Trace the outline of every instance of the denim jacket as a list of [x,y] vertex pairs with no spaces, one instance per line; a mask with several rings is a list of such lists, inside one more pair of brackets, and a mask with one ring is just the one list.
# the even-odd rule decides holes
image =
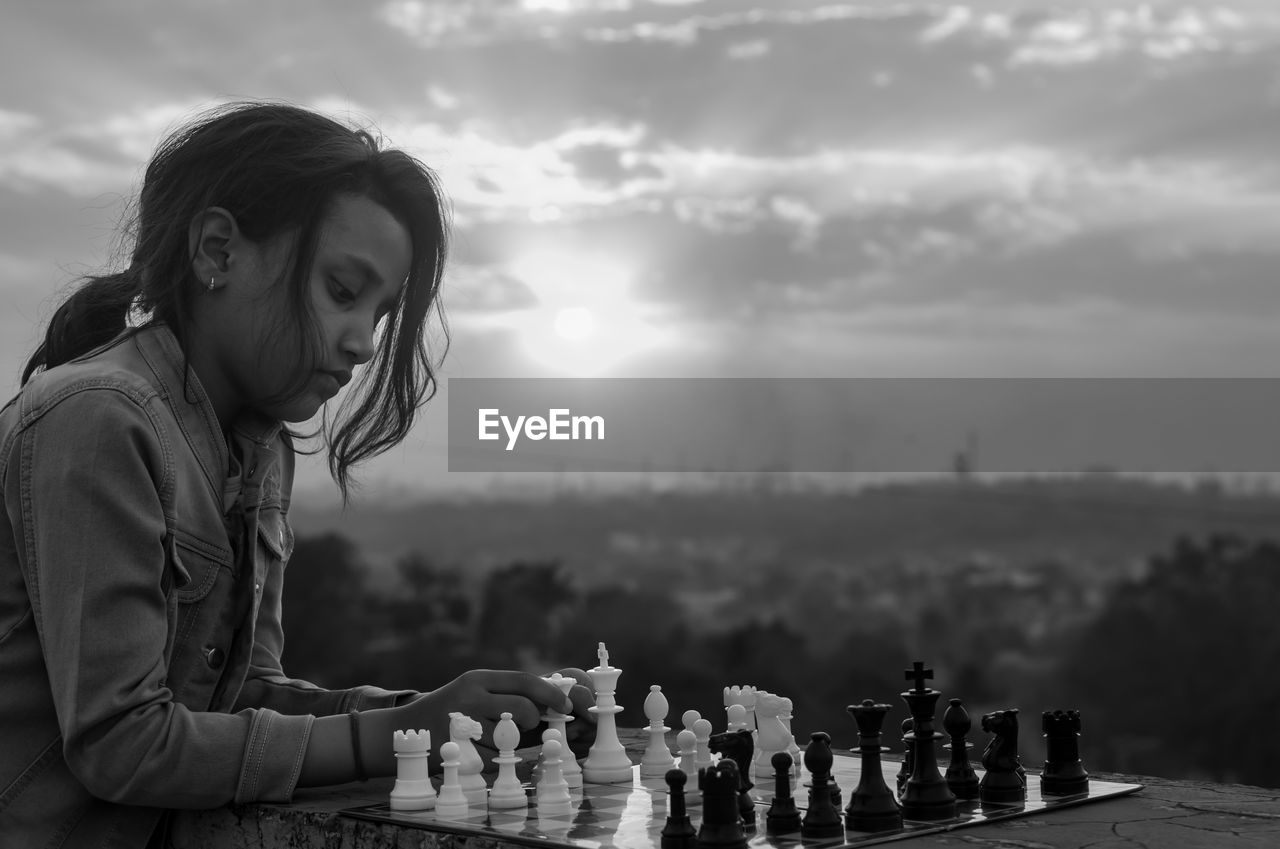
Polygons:
[[391,705],[409,693],[368,687],[331,691],[286,676],[282,670],[281,594],[284,570],[294,542],[287,519],[294,455],[278,423],[247,415],[236,421],[229,447],[209,401],[170,330],[156,325],[126,334],[89,355],[37,375],[0,412],[0,724],[0,847],[144,847],[165,808],[207,808],[233,802],[289,800],[297,781],[314,716]]

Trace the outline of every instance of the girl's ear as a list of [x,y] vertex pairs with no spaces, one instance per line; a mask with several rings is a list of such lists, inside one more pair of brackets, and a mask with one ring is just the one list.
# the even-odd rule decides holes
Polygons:
[[231,245],[239,234],[235,218],[226,210],[220,207],[209,207],[195,216],[189,225],[188,236],[192,268],[195,278],[204,287],[212,288],[211,281],[216,285],[219,276],[227,271],[231,261]]

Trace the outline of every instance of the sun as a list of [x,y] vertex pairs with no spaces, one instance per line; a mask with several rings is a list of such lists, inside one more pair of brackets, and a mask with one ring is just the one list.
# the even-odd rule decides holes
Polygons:
[[563,339],[569,342],[581,342],[595,336],[596,326],[596,320],[594,314],[588,309],[584,307],[568,307],[559,310],[556,314],[554,321],[555,332]]
[[518,256],[509,266],[510,273],[526,285],[538,300],[536,306],[513,317],[523,353],[552,374],[578,377],[601,376],[660,341],[661,331],[644,319],[645,308],[629,293],[632,275],[627,263],[619,258],[542,248]]

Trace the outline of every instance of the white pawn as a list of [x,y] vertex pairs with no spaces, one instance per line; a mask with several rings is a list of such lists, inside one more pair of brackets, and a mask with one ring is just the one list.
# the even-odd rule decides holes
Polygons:
[[782,700],[782,708],[779,714],[779,719],[786,730],[787,740],[786,750],[793,757],[793,774],[798,777],[802,774],[803,763],[801,750],[792,731],[793,701],[785,696]]
[[459,712],[450,712],[450,740],[459,746],[459,781],[470,805],[482,808],[486,805],[487,788],[483,775],[484,764],[472,741],[481,739],[483,731],[481,724]]
[[429,731],[421,729],[417,731],[394,731],[393,744],[397,767],[397,776],[389,798],[390,809],[396,811],[409,811],[430,810],[435,806],[437,795],[429,777],[428,758],[431,744]]
[[695,765],[698,770],[708,767],[713,763],[709,744],[712,731],[712,723],[704,718],[700,718],[692,724],[696,743]]
[[[549,708],[547,714],[542,717],[548,724],[548,730],[558,730],[564,748],[562,758],[562,772],[570,788],[581,788],[583,784],[582,769],[572,751],[567,745],[567,723],[575,721],[574,717]],[[545,679],[556,686],[567,696],[577,682],[574,678],[561,675],[558,671]],[[547,740],[545,731],[542,740]]]
[[667,745],[665,735],[671,729],[663,724],[669,709],[668,701],[661,691],[661,685],[651,685],[650,694],[646,697],[643,707],[645,715],[648,720],[649,743],[642,757],[640,768],[640,777],[645,778],[661,777],[675,766],[675,759]]
[[743,706],[746,712],[747,728],[752,731],[756,730],[755,712],[757,688],[749,685],[724,687],[724,704],[727,710],[732,704],[739,704]]
[[684,711],[681,718],[682,725],[684,729],[692,731],[694,723],[701,718],[700,712],[694,709]]
[[726,710],[728,719],[727,732],[733,732],[737,730],[751,730],[747,723],[746,716],[747,714],[745,706],[736,703],[730,705]]
[[697,779],[696,754],[696,733],[689,729],[684,729],[678,733],[676,739],[679,752],[679,766],[690,778]]
[[541,778],[536,787],[536,810],[539,815],[554,814],[568,814],[571,808],[572,799],[561,769],[563,746],[559,740],[552,738],[544,741],[541,754],[543,768]]
[[502,712],[493,734],[494,745],[498,750],[498,756],[493,758],[492,762],[498,765],[498,773],[488,796],[489,809],[509,809],[526,807],[528,801],[520,781],[516,774],[516,766],[522,759],[514,753],[519,743],[520,731],[509,712]]
[[467,815],[469,807],[467,799],[459,780],[460,748],[456,743],[450,741],[443,744],[440,749],[443,769],[443,778],[437,800],[435,811],[437,818],[446,819],[460,819]]

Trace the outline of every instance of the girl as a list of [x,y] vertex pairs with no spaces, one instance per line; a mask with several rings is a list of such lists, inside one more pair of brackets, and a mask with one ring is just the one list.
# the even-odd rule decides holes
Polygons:
[[[412,157],[312,112],[286,105],[250,103],[217,108],[163,142],[147,168],[137,207],[130,267],[121,273],[92,278],[60,306],[23,374],[23,388],[0,414],[0,712],[0,846],[143,847],[160,838],[162,810],[289,799],[296,788],[395,773],[391,734],[397,728],[428,728],[437,747],[447,738],[448,712],[462,711],[491,729],[503,710],[532,732],[546,708],[566,708],[562,692],[533,674],[475,670],[429,693],[363,687],[331,691],[284,675],[280,590],[293,539],[287,519],[294,463],[291,434],[281,423],[307,421],[354,376],[359,383],[325,432],[330,470],[346,499],[352,466],[399,444],[436,385],[422,333],[438,297],[446,250],[445,213],[434,175]],[[577,686],[571,699],[583,716],[591,693]]]

